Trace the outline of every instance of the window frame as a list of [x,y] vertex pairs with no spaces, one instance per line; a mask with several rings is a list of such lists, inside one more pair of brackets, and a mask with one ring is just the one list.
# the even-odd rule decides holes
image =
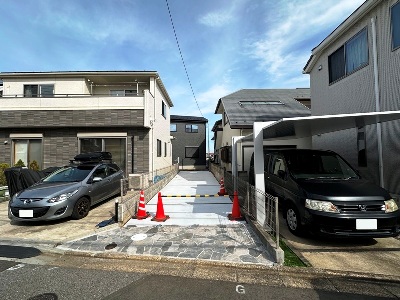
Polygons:
[[[185,146],[185,158],[192,159],[196,159],[200,157],[200,151],[199,147],[195,146]],[[193,155],[189,156],[188,155],[187,150],[193,150],[194,148]]]
[[[393,51],[395,51],[399,49],[400,47],[400,27],[394,27],[393,24],[393,9],[395,8],[398,15],[397,17],[399,20],[397,21],[400,25],[400,1],[397,1],[395,4],[390,7],[390,13],[391,31],[391,40],[392,46],[391,44],[392,50]],[[395,34],[396,33],[397,33],[398,38],[398,44],[393,43],[395,42],[394,36]],[[396,32],[394,30],[396,29]]]
[[161,140],[157,139],[157,157],[161,157],[162,155],[162,149],[161,142],[162,144]]
[[163,100],[161,101],[162,105],[162,110],[161,114],[165,119],[166,117],[167,112],[166,112],[167,110],[165,102]]
[[[329,55],[328,56],[328,73],[329,86],[352,74],[365,67],[369,65],[369,49],[368,30],[368,26],[365,26],[342,45]],[[366,56],[365,61],[358,66],[354,68],[350,71],[348,69],[348,58],[350,54],[346,54],[349,52],[349,45],[364,34],[365,34]],[[344,72],[338,76],[333,77],[333,69],[332,67],[333,63],[337,63],[344,64],[339,66],[341,68],[340,73]],[[331,62],[337,55],[337,59],[341,61],[338,62]],[[338,57],[338,55],[342,53],[342,57]]]
[[[199,133],[199,126],[196,124],[185,124],[185,132],[188,133]],[[196,129],[193,128],[197,127],[196,128]]]
[[[23,87],[23,97],[29,98],[48,97],[54,97],[55,85],[51,83],[44,83],[42,84],[24,84]],[[31,95],[29,96],[27,96],[26,88],[29,87],[34,87],[35,85],[37,89],[35,94],[31,93]],[[45,86],[51,86],[52,88],[52,93],[50,94],[43,94],[42,92],[42,88]]]

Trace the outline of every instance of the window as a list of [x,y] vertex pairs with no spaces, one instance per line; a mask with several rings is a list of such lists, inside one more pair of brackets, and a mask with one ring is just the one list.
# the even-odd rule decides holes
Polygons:
[[397,2],[391,9],[391,16],[392,36],[392,49],[394,50],[400,47],[400,2]]
[[125,94],[124,90],[110,90],[110,96],[120,96],[118,97],[122,96],[125,96]]
[[165,119],[166,117],[166,106],[163,100],[162,103],[162,115]]
[[136,96],[138,95],[137,90],[125,90],[125,96]]
[[287,172],[286,171],[286,169],[284,161],[282,156],[274,155],[272,159],[272,160],[271,166],[270,173],[274,175],[279,176],[279,171]]
[[80,153],[86,153],[90,152],[103,151],[110,152],[112,155],[112,160],[120,167],[124,170],[126,169],[126,137],[117,138],[107,137],[108,138],[102,137],[80,137],[78,133]]
[[164,157],[168,156],[167,155],[167,144],[165,141],[164,146]]
[[199,148],[197,147],[185,147],[185,158],[199,158]]
[[177,124],[170,124],[170,132],[177,132]]
[[161,157],[162,155],[162,151],[161,140],[157,139],[157,157]]
[[53,97],[54,95],[54,84],[44,84],[40,85],[24,85],[24,97]]
[[42,155],[43,157],[42,148],[42,139],[24,139],[12,139],[13,149],[13,166],[20,160],[23,162],[26,167],[29,167],[32,163],[36,162],[40,170],[42,167]]
[[186,124],[185,127],[185,132],[192,133],[198,133],[198,125],[190,124]]
[[118,97],[129,96],[136,96],[137,94],[137,90],[110,90],[110,96]]
[[367,65],[368,65],[368,47],[367,30],[368,29],[364,28],[352,38],[328,57],[329,73],[329,83],[332,83]]

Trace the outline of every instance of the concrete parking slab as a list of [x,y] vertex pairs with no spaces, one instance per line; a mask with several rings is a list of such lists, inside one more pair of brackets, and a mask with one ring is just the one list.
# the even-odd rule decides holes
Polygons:
[[375,239],[369,238],[358,239],[352,238],[316,237],[311,235],[300,237],[294,236],[288,229],[284,219],[281,217],[280,222],[281,234],[290,248],[300,257],[308,263],[311,267],[322,269],[346,271],[386,275],[400,276],[400,238],[379,238]]

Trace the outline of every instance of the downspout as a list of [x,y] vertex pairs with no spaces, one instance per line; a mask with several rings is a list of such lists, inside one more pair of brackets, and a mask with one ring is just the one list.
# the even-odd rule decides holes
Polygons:
[[[375,18],[371,18],[372,30],[373,52],[374,81],[375,100],[376,108],[376,112],[381,112],[380,101],[379,78],[378,65],[377,43],[376,28],[376,22]],[[383,164],[382,136],[382,132],[381,123],[377,123],[377,132],[378,150],[379,172],[380,181],[380,185],[384,188]]]

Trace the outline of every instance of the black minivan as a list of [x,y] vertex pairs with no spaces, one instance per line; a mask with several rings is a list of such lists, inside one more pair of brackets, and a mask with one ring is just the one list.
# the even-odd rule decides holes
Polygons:
[[[265,191],[279,199],[279,205],[282,209],[289,230],[294,234],[299,235],[307,231],[323,234],[340,236],[381,237],[390,237],[397,236],[400,232],[400,211],[396,202],[385,189],[365,180],[339,155],[332,151],[328,151],[305,149],[277,149],[275,150],[264,150],[264,161]],[[253,157],[250,166],[250,184],[254,184]]]

